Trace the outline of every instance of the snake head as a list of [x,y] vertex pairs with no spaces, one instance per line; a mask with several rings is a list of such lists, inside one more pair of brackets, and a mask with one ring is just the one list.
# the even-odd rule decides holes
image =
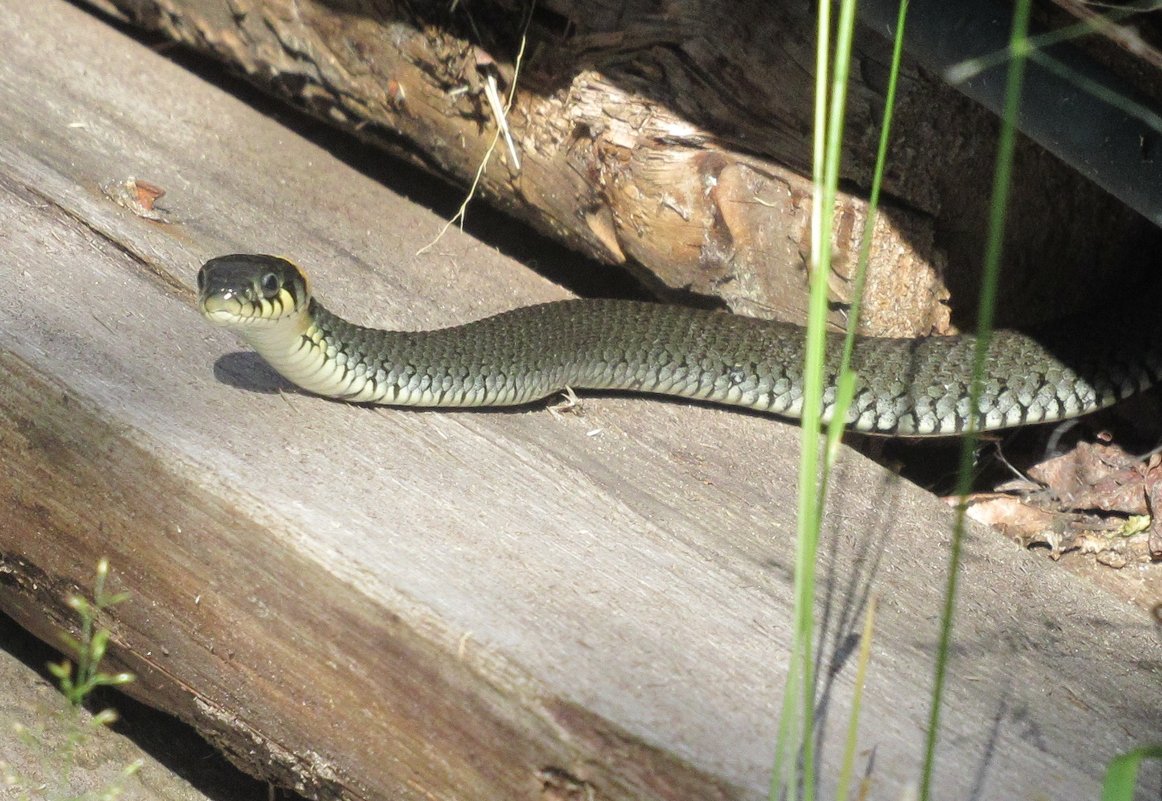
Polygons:
[[212,324],[237,329],[253,329],[277,325],[290,318],[302,317],[310,302],[310,293],[306,277],[295,264],[278,256],[235,254],[213,258],[205,263],[198,274],[198,306],[202,313]]

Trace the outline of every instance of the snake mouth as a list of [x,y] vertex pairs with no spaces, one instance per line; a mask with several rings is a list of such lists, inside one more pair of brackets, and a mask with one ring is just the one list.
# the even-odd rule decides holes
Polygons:
[[248,304],[236,297],[219,294],[208,296],[199,296],[198,304],[202,314],[211,324],[224,327],[243,324],[252,316],[244,313],[244,309]]
[[251,330],[279,325],[286,320],[303,314],[310,301],[305,278],[296,266],[282,258],[266,256],[233,255],[212,259],[205,264],[198,275],[198,306],[204,317],[215,326]]
[[299,311],[294,304],[277,297],[273,300],[248,298],[237,294],[223,293],[199,296],[199,307],[204,317],[213,325],[233,328],[273,325],[294,315]]

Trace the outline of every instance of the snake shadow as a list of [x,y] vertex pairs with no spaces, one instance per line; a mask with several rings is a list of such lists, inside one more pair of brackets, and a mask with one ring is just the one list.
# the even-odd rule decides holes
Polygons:
[[214,376],[220,383],[243,390],[264,394],[278,394],[282,393],[305,394],[295,385],[280,375],[272,368],[256,353],[248,351],[240,351],[223,355],[216,360],[213,366]]

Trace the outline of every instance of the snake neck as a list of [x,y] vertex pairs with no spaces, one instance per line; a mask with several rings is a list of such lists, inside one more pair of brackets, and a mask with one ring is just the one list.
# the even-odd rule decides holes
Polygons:
[[241,332],[245,340],[282,376],[303,389],[318,395],[354,402],[393,402],[391,382],[416,371],[409,364],[407,345],[411,336],[405,333],[370,329],[350,323],[327,309],[312,297],[304,308],[269,327]]
[[306,306],[270,325],[243,329],[239,332],[243,339],[279,373],[294,384],[311,391],[318,391],[320,375],[327,372],[328,346],[324,333],[319,327],[319,312],[328,313],[312,298]]

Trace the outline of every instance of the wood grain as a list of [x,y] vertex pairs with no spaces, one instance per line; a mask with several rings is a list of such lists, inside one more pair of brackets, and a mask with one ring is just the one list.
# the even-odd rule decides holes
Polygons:
[[[143,677],[131,691],[189,721],[248,771],[323,799],[758,799],[766,796],[788,641],[797,429],[758,416],[624,397],[589,398],[583,416],[555,419],[539,407],[500,413],[436,413],[351,407],[296,394],[222,332],[206,327],[191,305],[193,278],[202,259],[227,251],[258,250],[295,254],[328,304],[355,319],[417,327],[467,318],[564,293],[485,245],[454,233],[419,257],[441,222],[308,141],[67,4],[48,0],[0,16],[0,220],[0,459],[0,608],[48,640],[70,623],[63,596],[86,585],[98,555],[111,558],[116,586],[134,596],[110,618],[116,659]],[[1107,758],[1157,732],[1162,647],[1148,619],[978,528],[969,531],[938,774],[942,797],[1094,797]],[[950,518],[944,505],[846,451],[835,485],[821,567],[820,776],[833,787],[853,681],[852,646],[868,596],[880,597],[881,611],[857,770],[868,772],[874,797],[898,797],[917,777]],[[107,200],[99,185],[131,174],[165,187],[165,223],[147,222]]]

